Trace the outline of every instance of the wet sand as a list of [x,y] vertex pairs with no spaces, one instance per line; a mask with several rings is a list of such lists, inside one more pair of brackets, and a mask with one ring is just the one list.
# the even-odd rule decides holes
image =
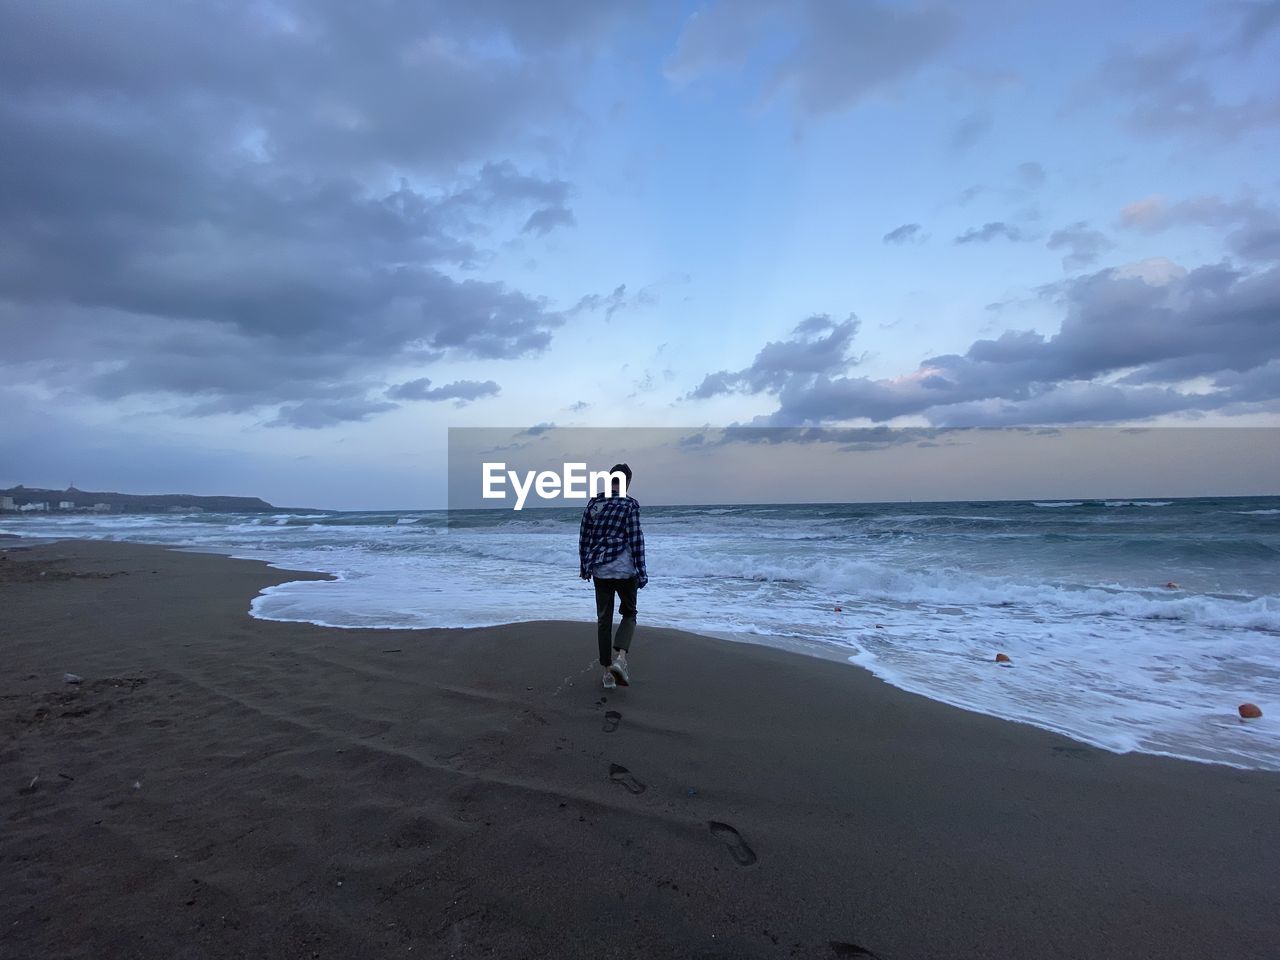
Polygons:
[[630,688],[601,691],[594,662],[594,623],[540,622],[470,630],[342,630],[253,620],[246,611],[255,592],[272,583],[324,576],[136,543],[0,541],[0,628],[4,738],[0,751],[0,958],[43,958],[717,957],[878,957],[884,960],[972,960],[976,958],[1274,958],[1280,949],[1280,775],[1100,751],[1038,729],[962,711],[897,690],[841,662],[644,626],[644,592]]

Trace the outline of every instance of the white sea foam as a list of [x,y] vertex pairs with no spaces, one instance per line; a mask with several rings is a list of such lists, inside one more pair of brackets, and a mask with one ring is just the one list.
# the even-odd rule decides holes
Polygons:
[[[1026,510],[1026,505],[952,505],[946,508],[716,508],[645,509],[650,584],[640,595],[641,622],[772,643],[784,638],[834,647],[897,686],[958,706],[1046,727],[1114,751],[1140,751],[1280,770],[1280,728],[1267,704],[1280,705],[1280,536],[1271,522],[1275,501],[1190,512],[1179,501],[1123,501],[1166,507],[1159,510]],[[14,533],[159,541],[268,560],[276,566],[337,573],[335,581],[297,581],[269,588],[252,601],[254,616],[346,627],[476,626],[525,619],[591,619],[591,587],[577,578],[577,513],[470,519],[475,526],[446,532],[441,514],[348,514],[276,523],[281,517],[53,517],[5,522]],[[1234,708],[1246,699],[1264,705],[1265,718],[1244,725]],[[1009,654],[1013,668],[995,668],[994,653]],[[1043,501],[1054,506],[1083,506],[1085,501]]]

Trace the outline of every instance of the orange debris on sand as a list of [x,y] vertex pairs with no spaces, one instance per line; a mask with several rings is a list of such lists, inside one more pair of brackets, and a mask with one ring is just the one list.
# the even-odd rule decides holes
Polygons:
[[1011,663],[1011,660],[1009,656],[1003,653],[997,653],[995,657],[995,662],[1000,663]]
[[1250,719],[1258,718],[1262,716],[1262,712],[1257,705],[1250,703],[1245,703],[1238,706],[1238,711],[1241,718]]

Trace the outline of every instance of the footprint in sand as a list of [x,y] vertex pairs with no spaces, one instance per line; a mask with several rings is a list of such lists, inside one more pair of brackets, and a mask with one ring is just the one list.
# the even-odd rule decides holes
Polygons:
[[618,730],[622,717],[620,711],[606,711],[602,730],[607,733],[611,733]]
[[645,785],[636,779],[627,768],[615,763],[611,763],[609,773],[609,779],[624,786],[630,792],[634,794],[642,793],[646,789]]
[[757,856],[735,828],[725,823],[717,821],[708,821],[711,833],[725,843],[734,859],[740,866],[748,866],[754,864],[757,860]]
[[879,960],[878,955],[864,947],[857,944],[843,941],[830,941],[829,945],[834,955],[838,957],[860,957],[873,958],[873,960]]

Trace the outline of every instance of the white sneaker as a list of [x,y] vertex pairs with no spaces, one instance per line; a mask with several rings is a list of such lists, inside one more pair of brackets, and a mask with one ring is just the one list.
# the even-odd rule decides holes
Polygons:
[[606,689],[614,689],[617,685],[613,672],[606,672],[602,678],[602,686]]
[[609,669],[612,676],[616,679],[616,683],[622,685],[629,685],[629,672],[625,660],[614,660]]

